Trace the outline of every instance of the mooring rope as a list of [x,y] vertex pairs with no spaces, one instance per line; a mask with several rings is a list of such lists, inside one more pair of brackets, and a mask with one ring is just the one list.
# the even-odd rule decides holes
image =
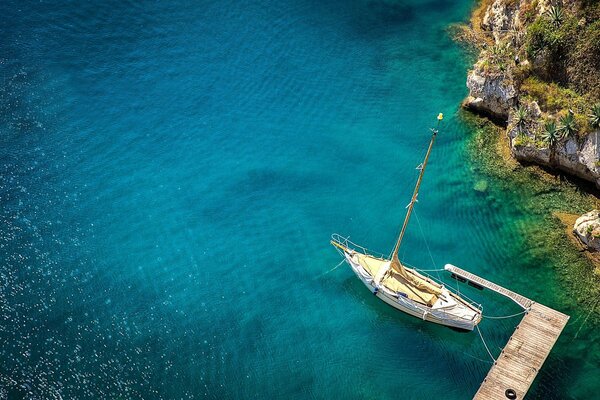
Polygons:
[[480,330],[478,325],[476,325],[477,330],[484,346],[489,355],[492,359],[495,364],[496,360],[495,358],[494,358],[487,345]]
[[342,259],[336,266],[320,275],[317,277],[319,278],[333,271],[343,264],[346,260],[344,259]]
[[589,317],[594,310],[596,306],[600,301],[600,297],[599,297],[596,302],[587,315],[585,319],[579,328],[574,337],[573,340],[577,339],[578,336],[583,327],[587,321]]
[[484,360],[473,355],[469,353],[465,352],[460,352],[463,354],[479,361],[486,363],[486,364],[491,363],[489,360]]
[[523,314],[528,312],[529,311],[529,307],[521,312],[515,314],[504,316],[492,316],[482,315],[483,318],[492,319],[503,319],[515,317]]
[[420,269],[414,268],[416,271],[421,272],[433,272],[446,271],[443,269]]

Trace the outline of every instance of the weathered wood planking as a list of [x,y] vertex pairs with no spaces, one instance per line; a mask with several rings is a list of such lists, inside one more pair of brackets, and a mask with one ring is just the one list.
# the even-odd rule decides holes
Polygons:
[[445,266],[446,270],[452,273],[457,276],[463,277],[469,281],[476,283],[486,288],[496,292],[504,296],[509,298],[514,301],[518,304],[525,309],[529,308],[533,301],[525,297],[487,280],[455,266],[449,264]]
[[512,389],[516,395],[515,399],[523,399],[561,333],[568,320],[569,316],[545,306],[466,271],[454,266],[448,265],[444,268],[456,275],[510,298],[525,309],[528,310],[482,383],[474,398],[478,400],[498,399],[507,399],[506,391]]

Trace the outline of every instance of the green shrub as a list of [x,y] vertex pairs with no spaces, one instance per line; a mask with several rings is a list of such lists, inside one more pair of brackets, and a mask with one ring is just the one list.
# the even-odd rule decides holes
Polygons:
[[484,70],[492,72],[504,72],[512,65],[513,61],[514,53],[508,44],[504,43],[500,43],[489,46],[486,52]]
[[551,83],[545,82],[533,76],[531,76],[524,80],[521,86],[521,90],[524,94],[529,96],[533,100],[537,101],[539,106],[544,110],[548,112],[553,113],[566,109],[572,109],[579,113],[584,113],[588,107],[587,103],[584,98],[572,90],[562,87],[555,83]]
[[[581,92],[589,95],[591,99],[600,100],[600,19],[598,19],[583,29],[576,42],[570,49],[566,65],[569,82]],[[600,1],[598,7],[600,11]]]
[[528,119],[528,112],[526,108],[522,106],[520,106],[514,111],[513,116],[513,123],[516,128],[518,133],[522,134],[527,123]]
[[587,115],[584,113],[580,113],[576,112],[574,115],[575,123],[578,128],[578,134],[582,137],[593,131],[593,130],[589,122]]
[[594,227],[592,225],[588,225],[586,229],[586,231],[587,235],[591,235],[592,231],[593,233]]
[[589,114],[588,115],[589,124],[590,124],[592,128],[599,128],[600,126],[600,103],[596,103],[596,104],[592,106]]
[[578,33],[578,22],[576,17],[571,15],[565,15],[563,20],[559,26],[555,25],[547,16],[539,16],[527,29],[525,43],[525,47],[527,54],[530,59],[534,59],[541,52],[545,55],[546,63],[545,68],[548,74],[564,82],[565,79],[568,55],[575,45],[577,41]]
[[514,138],[513,143],[513,145],[516,147],[526,146],[531,145],[535,145],[535,141],[530,137],[524,134],[520,133]]

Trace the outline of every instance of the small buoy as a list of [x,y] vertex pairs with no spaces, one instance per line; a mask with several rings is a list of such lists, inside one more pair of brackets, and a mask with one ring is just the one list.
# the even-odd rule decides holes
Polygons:
[[439,113],[437,118],[439,121],[443,120],[443,113]]
[[373,292],[374,295],[377,295],[379,288],[377,287],[376,286]]
[[506,399],[507,398],[512,400],[517,399],[517,397],[516,392],[512,389],[507,389],[505,392]]

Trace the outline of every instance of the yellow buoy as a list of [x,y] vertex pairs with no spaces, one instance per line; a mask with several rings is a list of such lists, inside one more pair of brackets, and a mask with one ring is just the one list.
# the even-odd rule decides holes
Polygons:
[[443,113],[439,113],[438,117],[436,118],[440,121],[443,120]]

